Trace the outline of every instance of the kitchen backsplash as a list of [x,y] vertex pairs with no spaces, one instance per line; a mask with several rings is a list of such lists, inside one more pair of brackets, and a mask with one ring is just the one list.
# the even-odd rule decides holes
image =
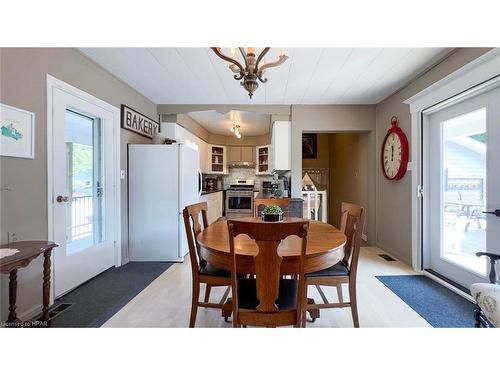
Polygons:
[[260,191],[262,185],[262,181],[269,180],[273,179],[271,175],[255,175],[255,168],[229,168],[229,174],[223,177],[223,188],[228,189],[233,182],[239,179],[254,179],[255,189]]
[[[239,179],[254,179],[255,189],[261,191],[262,181],[270,180],[274,179],[272,175],[255,175],[255,168],[243,168],[239,167],[237,168],[229,168],[229,173],[223,176],[219,175],[205,174],[203,176],[204,179],[209,177],[218,178],[222,178],[223,181],[222,186],[223,190],[229,189],[230,185]],[[291,172],[289,171],[283,174],[289,179],[290,179]]]
[[[272,175],[255,175],[255,168],[239,168],[229,168],[229,174],[223,176],[223,189],[228,189],[232,183],[239,179],[254,179],[255,189],[261,191],[262,181],[270,180],[274,179]],[[283,174],[289,179],[291,174],[289,171]]]

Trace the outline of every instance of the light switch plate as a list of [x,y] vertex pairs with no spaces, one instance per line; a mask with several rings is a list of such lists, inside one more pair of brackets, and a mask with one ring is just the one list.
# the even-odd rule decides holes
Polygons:
[[126,175],[125,170],[120,170],[120,179],[124,180]]

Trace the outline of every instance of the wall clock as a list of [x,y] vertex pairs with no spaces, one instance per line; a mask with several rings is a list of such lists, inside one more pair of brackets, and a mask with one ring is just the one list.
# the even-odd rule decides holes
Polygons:
[[390,180],[399,180],[406,174],[409,157],[409,147],[406,135],[398,125],[398,120],[395,116],[391,118],[391,128],[389,128],[382,144],[381,159],[382,169],[386,178]]

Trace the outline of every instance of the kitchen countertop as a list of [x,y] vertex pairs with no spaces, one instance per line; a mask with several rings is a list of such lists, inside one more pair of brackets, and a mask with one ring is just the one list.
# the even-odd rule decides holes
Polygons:
[[206,191],[202,191],[201,195],[203,196],[204,195],[215,193],[225,191],[222,189],[218,190]]
[[256,199],[270,199],[274,198],[283,199],[291,199],[293,198],[285,197],[276,197],[274,196],[270,193],[263,193],[259,192],[259,193],[256,197]]

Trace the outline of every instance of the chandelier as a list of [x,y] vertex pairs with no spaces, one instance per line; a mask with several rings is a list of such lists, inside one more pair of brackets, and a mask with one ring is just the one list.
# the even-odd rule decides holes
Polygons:
[[232,131],[239,140],[241,137],[240,129],[240,125],[234,124],[233,122],[233,125],[231,129],[231,133]]
[[247,47],[249,48],[238,47],[239,50],[243,58],[243,64],[238,61],[235,57],[235,49],[231,47],[232,57],[225,55],[222,51],[222,47],[211,47],[217,56],[230,63],[229,68],[235,74],[234,77],[237,80],[242,80],[241,84],[248,93],[251,100],[253,93],[259,86],[258,81],[265,83],[267,82],[267,78],[263,78],[266,69],[278,66],[285,62],[288,57],[282,52],[276,61],[259,65],[263,60],[264,56],[268,53],[271,47],[264,47],[257,58],[255,52],[255,47]]

